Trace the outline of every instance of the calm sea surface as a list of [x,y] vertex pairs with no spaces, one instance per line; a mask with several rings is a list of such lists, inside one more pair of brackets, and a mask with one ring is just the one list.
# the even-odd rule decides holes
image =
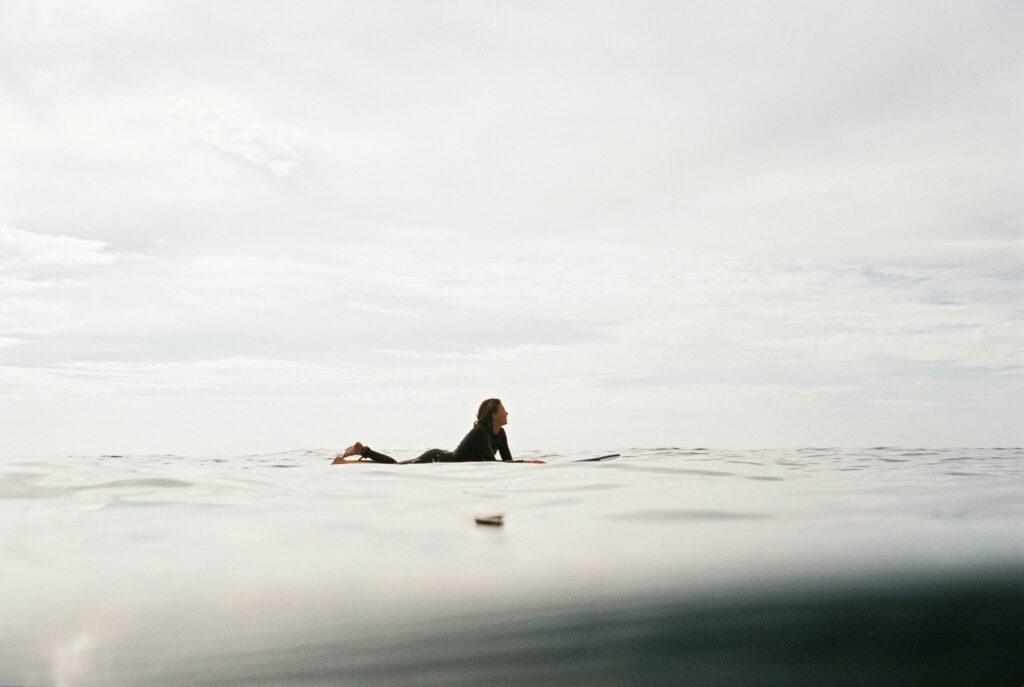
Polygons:
[[[943,685],[1024,684],[1024,450],[1009,449],[877,449],[721,450],[662,448],[596,450],[591,455],[618,451],[623,457],[607,463],[573,463],[577,455],[520,454],[550,461],[546,464],[331,465],[329,449],[248,456],[83,456],[0,459],[0,686],[158,685]],[[477,525],[477,518],[503,515],[504,526]]]

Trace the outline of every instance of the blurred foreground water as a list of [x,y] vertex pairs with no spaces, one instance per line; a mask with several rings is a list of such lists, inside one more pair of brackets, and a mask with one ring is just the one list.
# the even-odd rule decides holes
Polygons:
[[[574,455],[521,454],[549,464],[331,465],[328,450],[237,457],[125,456],[0,459],[0,686],[153,685],[760,685],[1021,684],[1024,679],[1024,463],[1022,449],[824,449],[739,451],[619,448],[623,458],[607,463],[570,463]],[[480,526],[475,518],[502,514],[504,527]]]

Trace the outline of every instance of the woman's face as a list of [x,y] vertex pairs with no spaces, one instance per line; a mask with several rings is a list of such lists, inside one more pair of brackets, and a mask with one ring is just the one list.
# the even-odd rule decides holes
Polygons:
[[501,427],[507,424],[508,418],[508,413],[501,403],[493,415],[493,422],[496,427]]

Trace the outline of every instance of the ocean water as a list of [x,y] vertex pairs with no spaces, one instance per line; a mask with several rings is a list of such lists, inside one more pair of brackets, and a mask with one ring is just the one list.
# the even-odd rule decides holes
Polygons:
[[[1024,450],[1009,449],[870,449],[728,450],[601,447],[590,455],[620,451],[622,458],[606,463],[571,463],[582,455],[525,453],[549,464],[329,465],[332,450],[241,456],[130,455],[0,459],[0,686],[155,685],[1021,685],[1024,676]],[[503,526],[477,525],[476,518],[503,515]]]

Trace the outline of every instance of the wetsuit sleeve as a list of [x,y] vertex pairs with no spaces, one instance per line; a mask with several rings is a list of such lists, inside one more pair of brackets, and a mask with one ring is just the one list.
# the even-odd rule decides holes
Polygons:
[[513,461],[510,451],[506,434],[503,428],[500,430],[498,450],[501,456],[501,460],[506,461]]

